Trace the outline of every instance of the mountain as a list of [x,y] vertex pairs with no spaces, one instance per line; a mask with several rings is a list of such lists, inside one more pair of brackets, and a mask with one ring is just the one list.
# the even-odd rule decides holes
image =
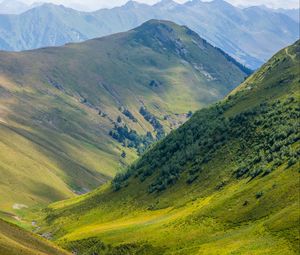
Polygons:
[[282,50],[270,59],[266,64],[219,103],[195,113],[190,120],[155,145],[129,168],[126,172],[118,175],[113,182],[79,198],[59,202],[49,206],[45,213],[41,231],[50,231],[56,243],[78,254],[91,254],[95,252],[101,254],[268,254],[299,254],[299,234],[298,230],[299,216],[299,161],[300,150],[298,126],[299,110],[299,88],[300,40],[296,43]]
[[300,23],[300,10],[299,8],[297,9],[278,9],[277,11],[284,14],[288,16],[297,22]]
[[299,23],[283,14],[256,7],[241,9],[221,0],[217,0],[210,2],[203,2],[199,0],[189,1],[183,5],[170,0],[164,0],[152,6],[131,1],[123,6],[110,9],[104,9],[90,13],[77,11],[60,5],[46,4],[29,10],[19,15],[0,15],[0,49],[14,51],[26,50],[48,46],[57,46],[72,42],[79,42],[89,39],[129,30],[140,25],[150,19],[158,19],[169,20],[191,28],[210,43],[220,48],[243,64],[253,69],[257,68],[261,65],[276,52],[299,38]]
[[179,26],[172,22],[152,20],[130,31],[88,41],[83,43],[16,53],[0,52],[0,168],[1,179],[0,186],[1,210],[8,211],[19,214],[26,208],[64,199],[91,190],[115,176],[116,172],[124,168],[146,149],[149,145],[180,125],[188,119],[195,110],[222,98],[252,72],[218,49],[212,46],[187,27]]
[[259,7],[263,9],[263,10],[267,10],[273,12],[281,13],[288,16],[292,19],[298,23],[300,22],[300,11],[299,7],[298,9],[294,8],[296,9],[288,9],[280,8],[276,9],[268,8],[267,6],[263,5],[259,6],[257,7]]
[[54,245],[40,237],[30,233],[16,226],[6,222],[0,219],[0,254],[3,255],[66,255],[71,254],[64,251],[54,246]]

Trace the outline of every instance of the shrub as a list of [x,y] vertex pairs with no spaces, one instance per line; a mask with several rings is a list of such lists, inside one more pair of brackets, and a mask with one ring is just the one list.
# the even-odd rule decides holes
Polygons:
[[257,200],[258,199],[261,198],[263,196],[263,192],[259,191],[261,192],[257,192],[255,196]]

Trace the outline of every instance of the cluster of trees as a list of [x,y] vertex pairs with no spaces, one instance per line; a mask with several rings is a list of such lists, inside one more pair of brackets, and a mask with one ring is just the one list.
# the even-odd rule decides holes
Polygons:
[[80,239],[80,240],[64,242],[62,247],[73,252],[73,254],[88,255],[118,255],[145,254],[153,255],[156,254],[162,254],[162,249],[154,247],[146,243],[130,243],[126,244],[126,243],[114,246],[104,243],[99,239],[95,237],[88,237],[90,238]]
[[159,140],[164,137],[165,137],[165,133],[164,129],[162,125],[153,114],[150,113],[145,107],[141,107],[139,112],[144,118],[144,119],[150,123],[156,132],[156,138]]
[[299,141],[298,122],[300,115],[299,107],[294,99],[290,98],[283,102],[277,101],[271,104],[265,103],[259,105],[251,109],[240,113],[228,118],[223,114],[230,106],[226,103],[216,105],[208,109],[202,110],[193,115],[192,120],[187,123],[164,139],[158,143],[135,164],[130,167],[126,173],[117,176],[113,182],[117,189],[121,188],[127,181],[132,176],[144,181],[155,172],[157,176],[149,185],[149,192],[159,192],[174,184],[180,177],[183,171],[188,171],[188,176],[186,181],[189,185],[199,178],[202,169],[207,164],[225,148],[230,148],[233,159],[236,164],[236,168],[232,177],[239,178],[250,178],[250,180],[260,176],[262,177],[270,173],[279,166],[287,162],[286,167],[294,165],[300,155],[300,151],[296,151],[295,143]]
[[[143,107],[141,107],[140,110],[141,115],[152,125],[155,130],[156,134],[155,138],[153,137],[151,132],[149,132],[145,135],[139,135],[135,130],[131,129],[125,124],[123,122],[121,116],[118,116],[114,127],[109,133],[109,135],[120,143],[125,147],[131,148],[135,148],[140,156],[152,143],[166,136],[163,127],[159,121],[158,121],[154,115],[153,115]],[[127,117],[134,122],[137,122],[137,120],[131,112],[127,109],[122,107],[118,109]]]
[[[134,130],[131,129],[127,127],[127,125],[116,124],[112,130],[110,130],[109,135],[120,143],[125,147],[131,148],[135,148],[139,154],[143,153],[147,148],[148,146],[154,142],[154,139],[151,133],[149,132],[144,136],[140,135]],[[118,120],[116,122],[120,123]]]
[[134,122],[137,122],[137,120],[134,116],[128,109],[124,109],[122,112],[124,115]]
[[[290,98],[283,102],[277,101],[270,105],[265,104],[261,104],[257,111],[249,111],[236,117],[240,121],[246,122],[247,124],[237,126],[236,135],[251,132],[250,134],[242,136],[241,143],[241,147],[248,150],[247,158],[246,159],[242,157],[243,151],[238,151],[238,162],[239,164],[235,172],[235,178],[250,177],[253,179],[260,175],[265,176],[269,174],[281,165],[288,161],[287,167],[294,165],[297,161],[296,159],[299,155],[300,151],[296,151],[292,145],[296,143],[299,139],[298,124],[297,120],[300,116],[298,107],[293,107],[292,101],[293,103],[295,101]],[[250,116],[255,116],[254,118],[250,118]],[[254,132],[255,136],[252,135]]]

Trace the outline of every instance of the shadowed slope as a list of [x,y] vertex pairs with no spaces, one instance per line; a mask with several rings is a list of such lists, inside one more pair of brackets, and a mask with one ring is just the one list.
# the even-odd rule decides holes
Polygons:
[[58,248],[49,242],[45,240],[40,237],[30,233],[18,227],[6,222],[0,220],[0,254],[3,255],[66,255],[71,254]]

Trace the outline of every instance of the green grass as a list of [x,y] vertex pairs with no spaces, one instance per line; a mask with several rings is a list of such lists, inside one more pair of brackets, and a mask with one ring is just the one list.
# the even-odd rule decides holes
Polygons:
[[[43,227],[41,231],[51,231],[57,244],[68,249],[82,249],[82,254],[89,254],[89,248],[105,254],[117,254],[122,249],[124,254],[143,254],[145,248],[145,254],[239,254],[299,254],[299,162],[290,160],[299,156],[299,135],[292,130],[297,129],[297,120],[299,116],[299,83],[298,68],[300,60],[300,41],[279,52],[261,69],[247,80],[227,98],[214,106],[196,113],[188,122],[155,145],[123,174],[113,180],[113,185],[108,184],[84,196],[52,204],[38,218]],[[186,183],[194,175],[198,177],[190,184]],[[154,190],[150,187],[160,187]]]
[[[141,135],[145,135],[147,131],[155,133],[152,126],[138,113],[143,104],[154,114],[168,132],[187,120],[186,113],[200,108],[221,98],[242,81],[249,72],[220,51],[208,44],[188,29],[169,22],[152,21],[137,29],[124,33],[88,41],[83,43],[16,53],[0,52],[0,168],[1,172],[0,193],[0,210],[6,211],[21,215],[23,211],[13,209],[14,204],[23,204],[31,208],[74,196],[74,191],[79,192],[94,189],[113,177],[137,158],[137,152],[133,149],[125,148],[110,137],[109,132],[114,126],[118,116],[122,116],[122,121],[130,128],[135,130]],[[138,120],[136,124],[120,113],[119,107],[128,108]],[[177,52],[176,40],[181,40],[183,46],[188,52],[188,57]],[[209,81],[197,66],[216,77]],[[162,84],[156,88],[149,86],[151,80],[158,80]],[[108,115],[104,118],[99,115],[99,109]],[[124,149],[127,156],[124,160],[121,155]],[[165,120],[164,115],[169,115],[170,120]],[[202,49],[194,44],[199,43]]]

